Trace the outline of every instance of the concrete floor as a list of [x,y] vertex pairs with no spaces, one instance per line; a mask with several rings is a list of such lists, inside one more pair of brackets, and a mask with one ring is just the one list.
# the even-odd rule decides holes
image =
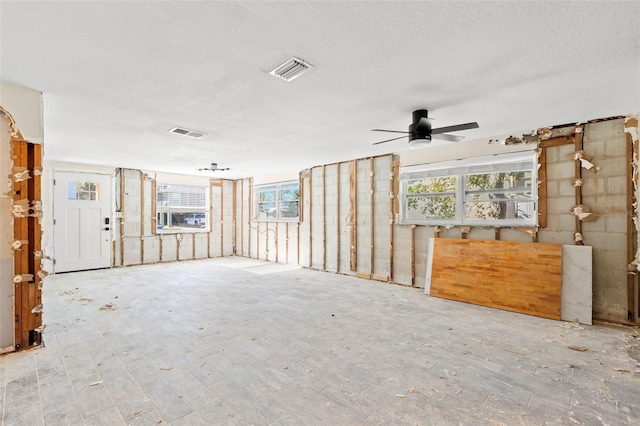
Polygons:
[[0,357],[0,389],[3,425],[71,424],[104,425],[130,424],[213,425],[297,425],[586,424],[640,424],[639,330],[594,326],[580,326],[424,296],[421,290],[238,258],[223,258],[57,275],[46,278],[44,294],[45,347]]

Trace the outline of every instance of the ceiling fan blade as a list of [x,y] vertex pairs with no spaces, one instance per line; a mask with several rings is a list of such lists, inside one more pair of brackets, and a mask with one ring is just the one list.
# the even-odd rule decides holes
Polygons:
[[404,135],[406,136],[402,136],[395,138],[390,139],[377,142],[373,143],[373,145],[381,144],[384,143],[400,139],[408,137],[408,135]]
[[408,134],[410,132],[404,131],[387,130],[383,129],[371,129],[371,131],[383,132],[400,133]]
[[453,135],[445,134],[432,134],[432,139],[437,139],[444,140],[452,142],[458,142],[465,138],[462,136]]
[[454,131],[458,131],[472,129],[479,128],[478,122],[472,122],[450,126],[443,127],[432,129],[431,132],[433,134],[440,134]]

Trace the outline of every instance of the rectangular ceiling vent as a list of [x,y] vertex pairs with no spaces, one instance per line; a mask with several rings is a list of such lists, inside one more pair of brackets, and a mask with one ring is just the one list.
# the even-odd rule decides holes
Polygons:
[[292,57],[292,58],[279,65],[269,73],[286,81],[291,81],[298,77],[304,73],[311,68],[313,68],[313,66],[303,60],[296,57]]
[[199,139],[206,135],[205,133],[200,132],[182,128],[178,127],[175,127],[168,131],[172,133],[173,133],[190,137]]

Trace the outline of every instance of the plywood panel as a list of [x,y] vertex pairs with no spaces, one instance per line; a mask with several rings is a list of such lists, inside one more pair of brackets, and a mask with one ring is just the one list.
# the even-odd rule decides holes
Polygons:
[[560,320],[560,308],[562,265],[562,246],[554,244],[528,243],[503,241],[487,241],[438,238],[434,242],[434,247],[430,295],[455,300],[548,318]]

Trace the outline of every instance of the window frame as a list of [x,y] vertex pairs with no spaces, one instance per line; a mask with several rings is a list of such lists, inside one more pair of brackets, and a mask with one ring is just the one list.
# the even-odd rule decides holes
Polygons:
[[[480,226],[495,227],[534,226],[538,224],[538,208],[539,204],[537,187],[538,159],[535,151],[519,152],[490,156],[402,167],[400,171],[400,224],[413,225],[452,226]],[[533,213],[530,219],[467,219],[466,214],[467,196],[469,192],[479,193],[506,192],[510,190],[499,191],[495,189],[466,191],[466,184],[467,176],[504,172],[531,172],[530,187],[513,188],[515,192],[520,192],[525,188],[531,192],[531,197],[520,201],[533,203]],[[408,192],[408,183],[419,179],[445,177],[456,176],[455,205],[455,216],[450,219],[409,219],[408,214],[408,199],[421,197]],[[434,196],[440,193],[434,192],[424,197]]]
[[[167,183],[156,183],[156,200],[155,204],[156,214],[156,227],[155,232],[159,234],[194,233],[199,233],[210,232],[211,228],[210,207],[210,191],[209,187],[201,185],[196,185]],[[197,188],[202,191],[204,198],[202,207],[198,206],[164,206],[158,195],[163,187]],[[201,228],[196,227],[178,226],[167,229],[160,228],[160,215],[167,213],[179,213],[187,215],[196,214],[204,214],[205,220],[205,226]]]
[[[293,180],[281,182],[254,185],[253,192],[253,220],[257,222],[293,222],[295,223],[300,221],[301,206],[300,191],[300,184],[298,180]],[[297,202],[297,215],[292,217],[281,216],[281,203],[290,203],[293,202]],[[275,208],[276,216],[272,217],[260,217],[260,204],[264,203],[275,204]],[[294,185],[298,195],[297,200],[282,200],[282,191],[293,189]],[[260,202],[260,193],[265,192],[270,192],[275,190],[276,196],[275,201],[265,202]]]

